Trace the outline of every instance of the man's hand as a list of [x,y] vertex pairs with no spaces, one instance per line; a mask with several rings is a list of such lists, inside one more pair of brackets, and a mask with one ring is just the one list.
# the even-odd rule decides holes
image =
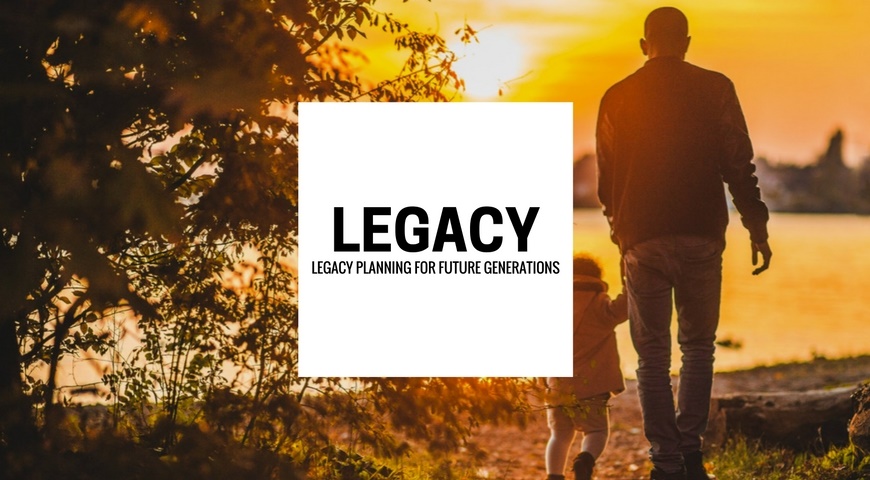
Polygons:
[[752,242],[752,262],[753,266],[758,265],[758,254],[761,253],[762,259],[762,265],[755,269],[752,273],[753,275],[757,275],[768,269],[772,255],[770,247],[767,241],[759,243]]

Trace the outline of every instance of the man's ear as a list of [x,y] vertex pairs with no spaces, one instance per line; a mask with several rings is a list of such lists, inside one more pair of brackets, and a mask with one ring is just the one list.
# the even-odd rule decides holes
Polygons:
[[640,46],[642,51],[645,56],[649,56],[648,49],[648,45],[647,41],[643,38],[641,38],[640,41]]
[[686,52],[687,51],[691,41],[691,36],[688,36],[686,39],[685,47],[684,52]]

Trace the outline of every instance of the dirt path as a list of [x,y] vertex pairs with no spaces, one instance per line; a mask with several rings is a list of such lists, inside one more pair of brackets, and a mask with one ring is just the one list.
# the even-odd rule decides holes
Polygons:
[[[855,385],[870,380],[870,355],[852,358],[836,360],[818,359],[808,363],[785,364],[742,371],[716,374],[714,384],[714,396],[728,393],[758,391],[796,391],[834,386]],[[514,480],[546,479],[543,456],[549,434],[544,412],[524,429],[513,427],[486,427],[474,438],[489,455],[478,473],[483,478]],[[611,420],[612,428],[608,447],[597,463],[595,478],[599,480],[630,480],[647,478],[650,467],[647,457],[648,445],[641,429],[641,418],[635,382],[627,381],[627,391],[612,400]],[[580,448],[576,441],[569,458],[573,458]]]

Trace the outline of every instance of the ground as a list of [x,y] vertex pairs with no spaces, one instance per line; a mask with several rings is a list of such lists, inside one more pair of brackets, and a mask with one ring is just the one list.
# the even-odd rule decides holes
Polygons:
[[[799,391],[836,386],[856,385],[870,381],[870,355],[834,360],[819,358],[807,363],[792,363],[716,374],[714,382],[714,395],[742,392],[785,391]],[[511,480],[545,479],[544,452],[549,434],[543,410],[524,430],[517,427],[486,427],[474,438],[489,455],[477,474],[484,478]],[[635,382],[628,379],[626,391],[612,400],[611,418],[612,430],[607,449],[596,464],[595,480],[628,480],[648,478],[650,466],[647,457],[648,445],[643,435]],[[579,450],[576,441],[569,459]]]

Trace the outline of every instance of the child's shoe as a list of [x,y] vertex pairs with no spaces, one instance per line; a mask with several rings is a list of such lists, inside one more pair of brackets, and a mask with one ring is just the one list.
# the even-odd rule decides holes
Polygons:
[[592,474],[595,462],[595,458],[589,452],[582,452],[576,456],[573,463],[573,469],[575,476],[575,480],[592,480]]
[[684,453],[684,461],[687,474],[686,476],[687,480],[714,480],[717,478],[712,475],[708,475],[704,466],[703,459],[701,450],[696,452]]

